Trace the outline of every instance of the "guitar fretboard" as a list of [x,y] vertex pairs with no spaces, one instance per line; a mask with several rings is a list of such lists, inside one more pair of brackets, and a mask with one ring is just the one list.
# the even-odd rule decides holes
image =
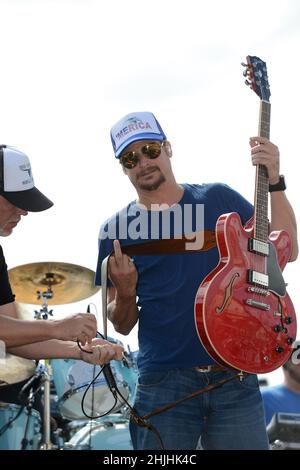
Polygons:
[[[254,237],[259,240],[267,242],[268,238],[268,196],[269,182],[267,168],[263,165],[258,165],[256,171],[255,201],[254,220]],[[271,105],[269,102],[261,100],[259,126],[259,136],[265,137],[269,139],[270,133],[270,119]]]

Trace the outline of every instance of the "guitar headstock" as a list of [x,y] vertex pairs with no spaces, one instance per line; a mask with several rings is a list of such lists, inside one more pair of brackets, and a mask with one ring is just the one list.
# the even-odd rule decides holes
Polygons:
[[270,90],[268,79],[266,63],[259,58],[255,56],[247,56],[246,60],[248,60],[246,64],[242,63],[243,66],[246,67],[243,73],[243,75],[248,78],[245,81],[246,85],[250,86],[251,89],[259,96],[261,100],[269,102],[270,96],[271,95]]

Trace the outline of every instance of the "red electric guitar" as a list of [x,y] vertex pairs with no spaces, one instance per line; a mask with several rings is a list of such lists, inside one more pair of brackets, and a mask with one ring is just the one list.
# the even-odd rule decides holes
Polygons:
[[[220,258],[219,264],[202,282],[197,292],[195,300],[195,320],[197,332],[204,347],[214,360],[223,365],[251,373],[265,373],[275,370],[287,361],[292,351],[292,346],[296,337],[296,316],[292,302],[287,293],[282,271],[289,259],[291,251],[291,242],[287,231],[275,231],[268,235],[268,174],[265,166],[257,165],[256,173],[254,216],[243,228],[239,215],[235,213],[225,214],[219,217],[216,226],[216,237]],[[259,135],[269,138],[270,124],[270,94],[266,66],[258,57],[248,56],[244,74],[247,78],[246,82],[260,97]]]

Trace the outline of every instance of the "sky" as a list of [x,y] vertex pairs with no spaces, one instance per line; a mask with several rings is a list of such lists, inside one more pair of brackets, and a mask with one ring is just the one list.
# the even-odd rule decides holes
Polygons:
[[[259,98],[244,83],[242,63],[248,55],[256,55],[266,61],[271,91],[271,140],[278,145],[281,153],[281,172],[286,176],[288,197],[299,221],[300,208],[298,167],[299,149],[298,113],[300,102],[298,79],[300,75],[300,3],[296,0],[254,0],[249,4],[236,0],[185,0],[132,0],[128,2],[115,0],[0,0],[0,43],[1,57],[0,92],[0,143],[16,146],[30,157],[36,186],[55,202],[54,207],[43,213],[28,214],[10,237],[1,241],[9,268],[35,262],[52,261],[76,264],[95,270],[97,257],[97,238],[101,223],[135,197],[134,191],[113,155],[109,133],[110,127],[125,114],[136,111],[153,111],[173,146],[173,170],[179,182],[199,183],[218,181],[228,183],[253,203],[255,171],[250,162],[249,137],[257,135],[259,106]],[[299,260],[286,266],[285,279],[296,310],[300,310],[300,292],[298,286]],[[89,301],[94,301],[101,326],[100,293],[79,303],[55,307],[53,313],[85,311]],[[110,329],[110,335],[137,350],[136,329],[125,339]]]

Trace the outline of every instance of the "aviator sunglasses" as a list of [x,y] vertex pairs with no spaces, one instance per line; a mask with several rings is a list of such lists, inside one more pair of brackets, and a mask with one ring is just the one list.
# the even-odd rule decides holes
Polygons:
[[137,164],[139,160],[138,154],[141,153],[145,155],[150,159],[155,159],[159,157],[161,153],[161,150],[165,142],[160,142],[156,141],[142,146],[138,152],[134,151],[125,152],[121,154],[120,158],[120,162],[126,169],[130,169],[134,168]]

